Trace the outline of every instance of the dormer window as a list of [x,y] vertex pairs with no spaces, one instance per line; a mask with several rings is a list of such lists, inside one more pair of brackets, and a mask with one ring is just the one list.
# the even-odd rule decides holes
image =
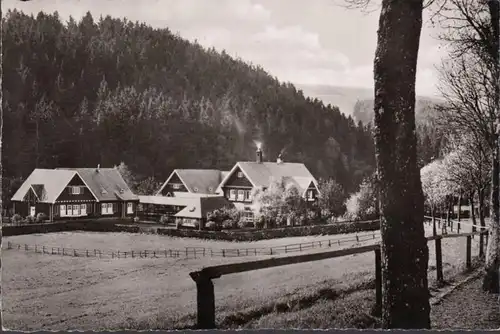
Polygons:
[[196,186],[194,189],[194,192],[198,192],[198,188]]
[[125,190],[122,188],[119,189],[120,194],[124,194]]
[[102,188],[101,189],[101,194],[107,194],[107,193],[106,189]]
[[213,188],[211,187],[208,188],[209,192],[213,192]]
[[237,177],[239,178],[243,178],[243,174],[241,171],[237,173]]

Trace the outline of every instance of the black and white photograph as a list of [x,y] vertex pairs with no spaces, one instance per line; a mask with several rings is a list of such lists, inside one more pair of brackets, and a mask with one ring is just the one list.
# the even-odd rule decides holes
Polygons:
[[1,327],[7,331],[294,330],[500,330],[500,0],[2,0],[1,5],[1,210]]

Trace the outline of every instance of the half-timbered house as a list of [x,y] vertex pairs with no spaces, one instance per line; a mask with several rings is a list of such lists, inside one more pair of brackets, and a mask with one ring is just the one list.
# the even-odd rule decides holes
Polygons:
[[164,196],[173,197],[182,196],[182,193],[203,194],[214,195],[222,179],[226,176],[228,172],[224,171],[208,169],[175,169],[170,175],[156,194],[158,196]]
[[256,161],[252,162],[237,162],[231,170],[224,178],[216,191],[221,193],[239,209],[247,220],[252,221],[255,212],[258,208],[255,204],[251,193],[256,189],[266,190],[274,180],[282,180],[286,185],[293,184],[307,201],[312,202],[316,201],[319,193],[318,182],[303,163],[293,163],[285,162],[279,157],[276,162],[264,162],[261,149],[259,148],[256,153]]
[[116,168],[96,168],[79,168],[35,169],[16,192],[12,198],[14,212],[24,217],[29,216],[35,217],[38,213],[44,213],[50,221],[97,217],[115,217],[122,218],[134,216],[138,202],[138,197],[134,195]]

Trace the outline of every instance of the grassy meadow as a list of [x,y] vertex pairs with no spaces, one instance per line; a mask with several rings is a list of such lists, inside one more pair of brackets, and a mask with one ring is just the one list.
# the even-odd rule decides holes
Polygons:
[[[174,238],[156,235],[113,233],[66,232],[37,235],[27,235],[4,238],[2,259],[3,269],[2,285],[4,327],[14,330],[80,330],[181,328],[195,324],[196,288],[188,273],[203,267],[266,258],[270,256],[233,257],[163,258],[91,258],[41,254],[15,249],[5,250],[7,242],[58,247],[116,250],[135,250],[189,247],[226,248],[264,247],[341,238],[346,236],[316,236],[280,239],[243,243]],[[226,276],[214,280],[217,322],[225,328],[245,327],[249,328],[284,327],[318,328],[370,326],[370,318],[362,306],[372,305],[374,300],[373,279],[374,275],[374,254],[370,252],[346,257],[265,269]],[[447,238],[442,241],[445,279],[455,274],[465,263],[465,238]],[[352,247],[375,242],[367,241],[356,244],[332,245],[331,249]],[[430,268],[434,265],[434,242],[429,242]],[[472,256],[478,255],[478,237],[472,241]],[[360,307],[348,308],[350,301]],[[430,270],[431,283],[436,273]],[[321,252],[327,249],[314,249]]]

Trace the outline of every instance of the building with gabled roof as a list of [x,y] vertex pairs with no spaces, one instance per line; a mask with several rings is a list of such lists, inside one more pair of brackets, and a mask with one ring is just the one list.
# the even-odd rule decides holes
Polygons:
[[170,175],[157,193],[158,196],[175,196],[180,193],[203,194],[216,194],[217,188],[224,177],[228,172],[210,169],[175,169]]
[[253,220],[253,215],[257,209],[252,197],[252,192],[256,189],[266,190],[274,180],[284,181],[285,186],[292,185],[296,187],[301,195],[309,202],[315,202],[319,194],[318,182],[303,163],[295,163],[283,162],[280,155],[276,162],[264,162],[262,159],[262,152],[259,147],[256,153],[256,161],[252,162],[237,162],[228,174],[224,177],[216,191],[223,194],[225,198],[234,203],[236,207],[244,212],[249,220]]
[[139,199],[131,190],[117,169],[113,168],[67,168],[45,169],[35,169],[16,192],[12,198],[14,212],[23,216],[35,216],[39,213],[45,213],[49,220],[92,217],[130,217],[134,215]]

